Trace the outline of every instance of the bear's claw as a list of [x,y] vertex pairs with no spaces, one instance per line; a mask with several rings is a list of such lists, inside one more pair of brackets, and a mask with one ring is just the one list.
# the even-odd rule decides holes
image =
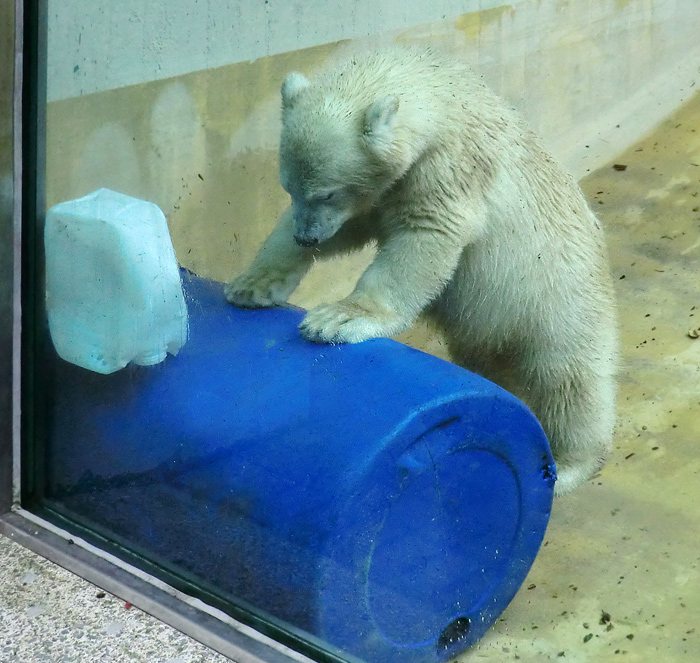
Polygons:
[[323,304],[309,311],[300,325],[300,333],[308,340],[319,343],[358,343],[372,338],[389,336],[395,333],[396,324],[392,325],[390,320],[384,316],[373,313],[351,302],[344,301],[327,304]]
[[255,276],[245,273],[230,281],[224,288],[224,293],[228,302],[238,307],[245,308],[264,308],[277,306],[285,304],[289,295],[294,288],[296,282],[289,284],[287,279],[283,276],[274,274]]

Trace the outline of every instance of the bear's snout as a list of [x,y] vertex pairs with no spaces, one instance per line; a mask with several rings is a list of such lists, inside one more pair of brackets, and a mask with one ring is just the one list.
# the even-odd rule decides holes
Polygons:
[[317,245],[319,242],[319,238],[315,237],[304,236],[294,235],[294,241],[299,245],[305,247],[311,247]]

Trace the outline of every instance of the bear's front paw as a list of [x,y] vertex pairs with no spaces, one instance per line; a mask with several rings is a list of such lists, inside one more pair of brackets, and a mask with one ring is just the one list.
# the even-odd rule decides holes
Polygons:
[[256,273],[246,272],[232,279],[224,288],[224,293],[229,303],[242,308],[263,308],[283,305],[298,283],[298,279],[293,278],[286,274],[272,270],[265,273]]
[[385,314],[372,312],[352,302],[342,301],[333,303],[320,305],[307,313],[299,327],[303,337],[311,341],[319,343],[357,343],[372,338],[392,335],[398,331],[401,326],[398,321]]

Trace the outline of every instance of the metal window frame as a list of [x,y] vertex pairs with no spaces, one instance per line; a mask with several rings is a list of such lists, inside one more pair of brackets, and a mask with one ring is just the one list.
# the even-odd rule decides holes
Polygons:
[[31,331],[31,310],[22,311],[22,297],[28,278],[39,278],[25,262],[21,245],[36,223],[36,209],[43,209],[45,108],[45,60],[47,0],[0,0],[14,5],[14,58],[0,59],[0,67],[12,68],[12,104],[0,105],[0,127],[12,125],[12,155],[0,155],[0,176],[7,160],[12,174],[12,201],[10,213],[0,212],[0,533],[111,593],[129,602],[238,663],[314,663],[311,659],[244,624],[42,519],[21,507],[22,436],[32,429],[31,413],[23,402],[22,359],[27,347],[23,343],[23,331]]

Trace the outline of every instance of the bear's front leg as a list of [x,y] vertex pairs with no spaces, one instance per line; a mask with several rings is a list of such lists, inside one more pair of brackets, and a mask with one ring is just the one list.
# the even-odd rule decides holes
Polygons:
[[230,303],[242,308],[260,308],[276,306],[284,304],[295,289],[312,264],[313,256],[309,250],[299,246],[294,242],[293,213],[291,205],[281,216],[277,225],[262,247],[248,270],[232,279],[225,287],[225,296]]
[[454,273],[464,245],[455,237],[440,231],[413,227],[396,231],[380,247],[374,260],[362,276],[353,292],[346,298],[338,302],[320,305],[307,313],[300,326],[300,333],[309,340],[320,343],[357,343],[371,338],[392,336],[408,329],[422,311],[443,289]]

